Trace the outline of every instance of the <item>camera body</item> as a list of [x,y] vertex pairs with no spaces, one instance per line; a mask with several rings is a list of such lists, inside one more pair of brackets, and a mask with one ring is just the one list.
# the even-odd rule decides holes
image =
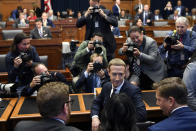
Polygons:
[[54,81],[53,77],[51,76],[53,75],[49,75],[45,73],[42,73],[40,77],[41,82],[41,86],[42,85],[49,82]]
[[137,48],[137,44],[135,43],[129,43],[127,44],[128,48],[125,54],[129,57],[132,57],[133,56],[134,48]]
[[70,43],[70,49],[73,53],[76,49],[77,47],[77,44],[79,44],[79,41],[77,40],[71,40]]
[[102,47],[99,45],[103,45],[103,42],[98,40],[97,40],[93,41],[94,48],[95,46],[94,52],[98,54],[102,53]]
[[102,69],[103,69],[103,64],[98,62],[94,62],[93,65],[93,71],[91,72],[96,73]]
[[95,14],[99,13],[99,9],[101,9],[97,6],[93,6],[92,10],[92,14]]
[[23,63],[25,63],[29,61],[30,60],[32,60],[31,54],[30,56],[28,53],[21,52],[19,56],[18,57],[22,59]]
[[171,47],[171,45],[176,45],[177,44],[177,40],[181,39],[179,38],[181,37],[177,34],[176,30],[174,30],[172,35],[165,38],[164,42],[167,44],[167,49],[170,49]]

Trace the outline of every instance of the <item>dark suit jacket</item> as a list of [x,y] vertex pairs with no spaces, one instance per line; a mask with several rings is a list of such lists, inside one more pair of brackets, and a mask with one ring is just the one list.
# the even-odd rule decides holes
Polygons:
[[113,15],[119,17],[120,13],[119,15],[119,10],[116,4],[112,7],[112,9]]
[[195,24],[192,29],[192,31],[195,31],[196,33],[196,24]]
[[55,26],[51,20],[49,19],[47,19],[47,26],[49,26],[54,28]]
[[[137,121],[144,121],[146,118],[146,111],[145,106],[142,100],[141,93],[139,87],[134,86],[129,83],[128,81],[124,81],[124,83],[122,87],[121,88],[120,93],[124,93],[131,98],[134,104],[136,109],[136,113]],[[104,85],[100,94],[93,102],[91,110],[91,116],[95,115],[99,115],[100,111],[104,108],[103,107],[107,102],[110,98],[110,94],[111,92],[112,86],[111,82],[109,82]]]
[[[148,12],[146,16],[145,21],[147,21],[147,19],[150,19],[150,22],[148,23],[146,22],[148,26],[151,26],[152,24],[153,18],[153,14],[150,12]],[[142,12],[139,16],[139,18],[143,21],[143,13],[145,12]],[[144,23],[145,22],[143,22],[143,23]]]
[[[107,16],[108,16],[107,19],[106,19],[99,15],[97,16],[98,18],[100,29],[101,34],[102,32],[104,42],[104,46],[105,46],[107,51],[107,55],[109,55],[113,54],[116,48],[116,44],[113,33],[111,32],[110,25],[112,25],[116,27],[118,26],[118,22],[114,15],[110,11],[106,9],[102,9]],[[85,40],[90,40],[94,32],[95,18],[92,14],[89,14],[86,19],[85,16],[83,16],[79,19],[77,20],[76,25],[77,27],[81,27],[85,25],[86,25],[86,29]]]
[[49,28],[45,27],[43,27],[43,36],[41,37],[37,28],[35,27],[30,33],[30,37],[33,39],[37,39],[48,38],[52,38],[52,35]]
[[22,121],[17,124],[14,130],[15,131],[80,131],[80,130],[74,127],[68,126],[66,126],[62,123],[61,122],[54,119],[44,119],[40,121]]
[[[180,6],[181,10],[181,15],[180,13],[181,16],[185,16],[185,7],[184,6]],[[178,6],[176,6],[175,5],[174,10],[177,10]]]
[[196,112],[194,112],[188,107],[184,107],[179,109],[178,109],[171,114],[171,116],[164,120],[148,128],[148,131],[196,131]]
[[[20,19],[19,18],[17,19],[16,20],[14,24],[15,28],[18,28],[18,26],[20,23]],[[29,24],[29,21],[27,20],[24,21],[26,22],[24,23]]]
[[[84,72],[82,72],[80,76],[80,77],[76,83],[76,88],[78,89],[79,88],[83,88],[83,90],[87,93],[93,93],[94,92],[93,85],[93,77],[91,72],[91,75],[90,75],[86,78],[84,74]],[[109,81],[110,81],[109,75],[108,74],[106,70],[104,70],[105,74],[105,76],[103,79],[102,78],[100,82],[102,83],[100,83],[102,88],[103,84]]]

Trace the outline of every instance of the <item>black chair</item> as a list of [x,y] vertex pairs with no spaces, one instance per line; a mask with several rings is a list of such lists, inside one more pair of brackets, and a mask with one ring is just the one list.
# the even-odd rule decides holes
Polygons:
[[41,63],[43,63],[47,68],[48,66],[48,56],[46,55],[44,56],[39,56],[41,61]]
[[147,121],[145,122],[137,122],[136,124],[139,129],[139,131],[147,131],[147,128],[156,123],[151,121]]
[[6,54],[1,54],[0,57],[0,61],[1,65],[0,68],[0,72],[7,72],[6,65]]
[[23,30],[2,30],[3,40],[13,40],[16,34],[21,33],[23,33]]

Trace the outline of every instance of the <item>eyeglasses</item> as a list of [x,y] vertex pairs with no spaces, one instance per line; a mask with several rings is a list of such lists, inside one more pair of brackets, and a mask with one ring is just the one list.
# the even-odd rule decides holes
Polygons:
[[70,103],[72,106],[74,101],[72,98],[71,100],[70,100],[64,103]]

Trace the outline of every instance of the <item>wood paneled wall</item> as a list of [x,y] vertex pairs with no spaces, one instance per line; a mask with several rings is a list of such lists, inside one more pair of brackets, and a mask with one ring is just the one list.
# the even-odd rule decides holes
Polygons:
[[[32,4],[33,2],[37,3],[38,6],[40,6],[40,0],[0,0],[0,13],[3,14],[3,18],[5,21],[9,17],[12,10],[16,9],[17,6],[21,5],[23,8],[32,9]],[[135,15],[136,12],[133,9],[136,3],[137,5],[138,1],[139,0],[125,0],[121,1],[121,6],[120,4],[121,9],[127,9],[131,12],[130,13],[132,16]],[[112,6],[115,4],[115,0],[101,0],[101,4],[103,5],[108,9],[112,10]],[[149,4],[150,6],[150,0],[142,0],[143,5],[144,4]]]
[[19,5],[23,7],[24,8],[31,9],[33,8],[32,5],[33,2],[37,3],[38,6],[40,6],[40,0],[0,0],[0,12],[3,16],[3,20],[7,20],[7,19],[10,15],[11,11],[17,8],[18,5],[19,7]]

